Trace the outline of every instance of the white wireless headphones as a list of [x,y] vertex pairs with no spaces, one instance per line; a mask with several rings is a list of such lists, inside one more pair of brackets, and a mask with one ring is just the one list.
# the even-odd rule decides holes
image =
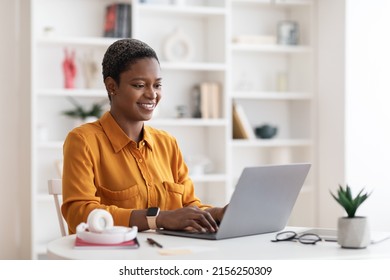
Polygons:
[[76,228],[76,233],[79,238],[87,242],[101,244],[114,244],[132,240],[135,238],[138,232],[138,228],[135,226],[131,227],[118,226],[114,226],[113,219],[110,213],[103,209],[95,209],[88,214],[87,223],[80,223]]

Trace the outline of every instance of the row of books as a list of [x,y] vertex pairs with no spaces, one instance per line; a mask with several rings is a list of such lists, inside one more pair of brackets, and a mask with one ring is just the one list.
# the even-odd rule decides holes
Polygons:
[[[220,118],[222,114],[221,111],[222,104],[221,95],[221,85],[217,82],[202,82],[195,87],[194,96],[194,105],[192,117],[196,118],[213,119]],[[256,136],[247,116],[242,106],[237,103],[233,103],[233,139],[256,139]]]
[[221,117],[221,108],[222,104],[221,95],[221,88],[218,82],[202,82],[195,87],[194,94],[194,106],[193,113],[192,117],[197,118],[212,119]]
[[104,37],[125,38],[130,38],[132,34],[131,30],[133,29],[131,24],[132,20],[131,15],[131,4],[125,3],[113,3],[106,7],[105,19],[104,32]]

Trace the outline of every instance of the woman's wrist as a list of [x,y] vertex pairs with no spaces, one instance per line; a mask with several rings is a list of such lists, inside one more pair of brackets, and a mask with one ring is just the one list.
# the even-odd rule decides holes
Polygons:
[[160,212],[156,219],[156,224],[158,228],[165,228],[165,223],[167,215],[168,215],[170,214],[168,213],[172,211],[166,211],[167,210],[163,211],[160,211]]

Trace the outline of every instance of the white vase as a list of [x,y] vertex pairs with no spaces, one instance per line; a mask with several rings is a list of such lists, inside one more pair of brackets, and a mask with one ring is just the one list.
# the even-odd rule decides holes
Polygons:
[[370,236],[370,232],[369,225],[367,217],[356,217],[352,218],[344,217],[340,217],[338,220],[338,243],[341,247],[346,248],[366,248],[369,244],[371,239]]

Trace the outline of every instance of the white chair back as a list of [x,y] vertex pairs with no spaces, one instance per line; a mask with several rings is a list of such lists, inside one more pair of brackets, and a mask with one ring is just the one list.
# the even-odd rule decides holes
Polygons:
[[62,237],[67,235],[65,226],[65,222],[62,216],[61,210],[60,199],[59,197],[62,196],[62,179],[51,179],[49,180],[48,181],[48,188],[49,194],[53,195],[54,200],[58,219],[61,233]]

